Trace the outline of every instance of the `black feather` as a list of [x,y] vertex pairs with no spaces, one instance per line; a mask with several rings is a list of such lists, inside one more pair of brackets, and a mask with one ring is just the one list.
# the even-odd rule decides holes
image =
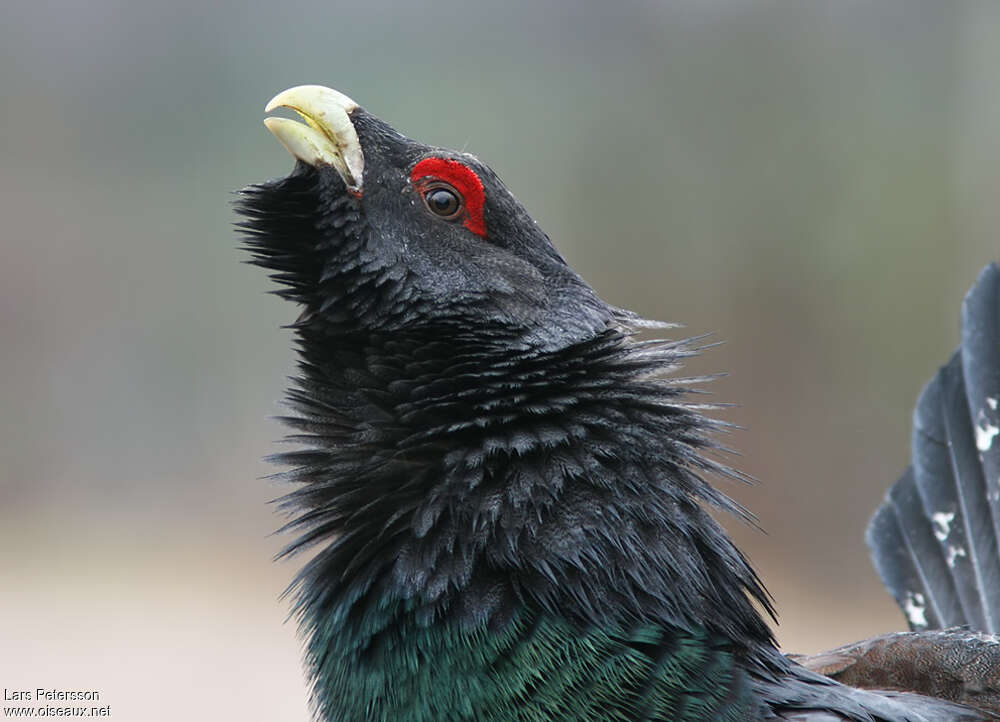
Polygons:
[[962,625],[991,634],[1000,630],[1000,492],[1000,442],[995,443],[1000,416],[996,407],[1000,394],[1000,271],[994,263],[985,269],[966,298],[962,315],[962,345],[922,392],[914,416],[912,465],[893,487],[868,528],[867,539],[877,570],[915,631]]

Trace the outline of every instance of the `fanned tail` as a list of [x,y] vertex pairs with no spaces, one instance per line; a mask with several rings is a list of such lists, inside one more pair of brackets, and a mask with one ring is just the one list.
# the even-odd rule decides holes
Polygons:
[[994,634],[1000,633],[1000,403],[1000,268],[993,263],[984,269],[964,301],[962,312],[962,340],[959,349],[923,390],[914,415],[912,464],[891,489],[869,525],[866,536],[876,568],[915,631],[964,626],[972,630]]

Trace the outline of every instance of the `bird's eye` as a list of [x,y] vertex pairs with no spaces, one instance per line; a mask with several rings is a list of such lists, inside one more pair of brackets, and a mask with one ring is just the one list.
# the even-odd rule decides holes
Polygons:
[[458,191],[449,185],[442,183],[436,183],[425,190],[423,197],[426,207],[434,214],[448,220],[458,217],[463,208],[463,200]]

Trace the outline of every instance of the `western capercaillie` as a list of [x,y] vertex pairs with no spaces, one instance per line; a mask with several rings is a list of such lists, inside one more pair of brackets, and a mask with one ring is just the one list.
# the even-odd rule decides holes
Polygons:
[[[939,691],[905,671],[907,655],[888,655],[903,682],[889,684],[848,654],[799,663],[778,651],[765,617],[772,607],[760,580],[705,507],[745,513],[706,480],[713,475],[741,476],[710,457],[719,423],[685,393],[692,382],[674,373],[696,347],[688,340],[639,341],[637,331],[658,326],[603,301],[563,260],[547,237],[491,170],[475,157],[411,141],[337,91],[303,85],[281,93],[266,108],[292,107],[306,122],[270,117],[264,122],[298,160],[290,176],[244,189],[238,205],[248,250],[303,310],[293,326],[301,360],[288,398],[298,450],[278,455],[295,489],[281,500],[296,536],[286,552],[316,549],[293,583],[294,611],[303,632],[315,714],[321,720],[854,720],[913,721],[993,719],[986,703],[946,692],[972,706],[914,693]],[[998,395],[997,270],[991,267],[976,286],[995,300],[969,313],[992,334],[985,343],[963,342],[964,390],[992,415]],[[954,478],[996,462],[1000,448],[976,443],[977,416],[953,429],[965,443]],[[945,576],[956,599],[993,604],[997,579]],[[945,577],[924,577],[920,589],[904,581],[889,581],[903,605],[936,598]],[[898,536],[872,545],[895,557],[879,567],[888,576],[919,559],[900,550]],[[906,641],[968,650],[968,635],[921,633]],[[931,675],[969,667],[946,651]],[[926,612],[927,626],[980,621]],[[997,566],[996,535],[977,539],[976,553],[991,550]],[[999,658],[991,638],[979,638],[983,659]],[[850,687],[814,670],[855,674]],[[918,518],[935,536],[935,509]],[[916,518],[900,514],[899,530]]]

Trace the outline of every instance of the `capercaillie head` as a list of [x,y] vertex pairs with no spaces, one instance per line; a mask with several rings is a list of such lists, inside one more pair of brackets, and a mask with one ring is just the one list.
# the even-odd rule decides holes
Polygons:
[[274,278],[287,287],[285,295],[304,305],[306,315],[335,333],[351,331],[393,332],[428,325],[482,331],[482,341],[553,349],[594,335],[611,323],[615,314],[565,262],[548,238],[490,168],[470,154],[427,146],[405,137],[337,91],[319,86],[303,86],[280,93],[267,108],[290,107],[300,113],[308,125],[282,118],[267,118],[268,127],[298,160],[294,173],[267,193],[252,190],[243,208],[253,219],[250,246],[260,263],[276,272]]

